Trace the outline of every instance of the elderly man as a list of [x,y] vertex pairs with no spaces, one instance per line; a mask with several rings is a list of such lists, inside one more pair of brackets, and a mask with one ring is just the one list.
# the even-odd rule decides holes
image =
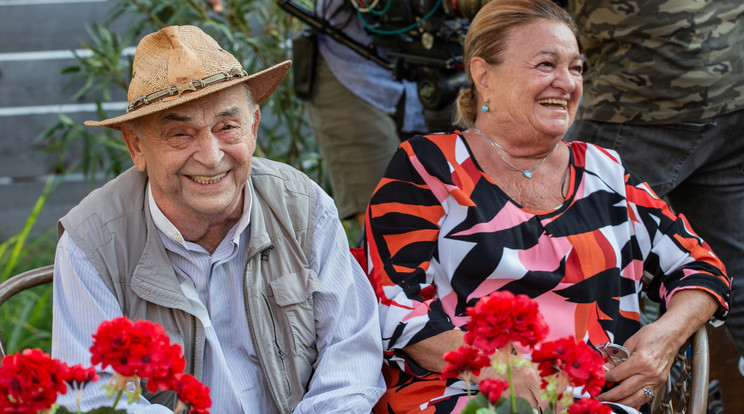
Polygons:
[[[290,413],[368,413],[382,392],[380,338],[375,297],[364,274],[352,258],[332,200],[306,176],[283,164],[253,157],[260,114],[258,107],[280,84],[292,63],[287,61],[249,76],[237,60],[200,29],[192,26],[168,27],[142,38],[135,54],[126,114],[99,122],[87,121],[88,126],[104,126],[120,130],[135,166],[90,195],[60,220],[54,287],[53,356],[69,363],[89,363],[91,336],[101,322],[122,315],[159,322],[184,349],[187,370],[211,388],[212,413]],[[126,409],[133,412],[172,412],[173,394],[147,395]],[[83,402],[83,410],[107,403],[104,390],[89,386]]]

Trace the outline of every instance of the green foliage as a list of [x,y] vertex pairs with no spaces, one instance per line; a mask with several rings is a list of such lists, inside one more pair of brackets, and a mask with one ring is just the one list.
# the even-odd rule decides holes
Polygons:
[[[303,26],[279,8],[275,1],[251,0],[120,0],[104,23],[88,29],[91,41],[83,47],[91,52],[91,56],[78,56],[76,65],[63,69],[71,78],[68,86],[75,82],[84,85],[72,94],[71,99],[92,94],[108,101],[115,96],[125,94],[130,80],[132,58],[130,49],[144,35],[169,25],[197,25],[216,39],[220,45],[235,56],[250,74],[290,58],[290,40]],[[324,182],[321,158],[314,141],[310,136],[304,116],[304,105],[294,94],[291,88],[293,72],[289,76],[263,106],[256,155],[288,163],[305,172],[323,186]],[[83,157],[81,164],[68,167],[67,171],[82,171],[91,178],[100,171],[111,177],[117,175],[129,164],[129,156],[119,134],[106,128],[87,129],[61,114],[59,122],[39,137],[49,142],[49,150],[59,153],[59,166],[67,165],[71,146],[76,142],[82,142]],[[132,22],[124,35],[110,31],[107,27],[118,18]],[[99,100],[98,119],[108,118]]]
[[[18,294],[4,304],[0,309],[0,330],[3,334],[3,341],[8,354],[25,348],[40,348],[48,352],[51,347],[51,299],[52,293],[50,284],[27,290]],[[30,232],[56,183],[55,177],[51,176],[21,232],[0,245],[0,282],[20,272],[53,263],[56,238],[54,233],[48,232],[32,240],[28,239]]]
[[[36,139],[39,140],[48,140],[46,150],[57,154],[58,165],[57,170],[61,172],[82,171],[90,180],[92,184],[100,171],[110,177],[118,175],[131,163],[127,149],[120,137],[119,133],[106,128],[96,131],[87,128],[76,122],[63,113],[58,113],[59,122]],[[70,153],[75,142],[80,142],[82,146],[82,157],[79,165],[67,165]],[[105,117],[99,101],[97,112],[100,118]]]

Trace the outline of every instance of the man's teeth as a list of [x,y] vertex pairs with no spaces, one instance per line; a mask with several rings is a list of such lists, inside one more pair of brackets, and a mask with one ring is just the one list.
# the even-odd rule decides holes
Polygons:
[[190,176],[191,179],[196,182],[202,184],[211,184],[215,183],[224,177],[225,177],[226,173],[223,173],[216,176],[210,176],[212,177],[204,176]]
[[538,100],[538,103],[541,104],[553,105],[562,106],[567,106],[568,102],[565,100],[549,98],[547,99],[542,99]]

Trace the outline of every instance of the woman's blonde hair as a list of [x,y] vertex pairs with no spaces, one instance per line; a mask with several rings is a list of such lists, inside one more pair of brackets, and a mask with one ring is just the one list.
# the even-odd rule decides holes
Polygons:
[[545,19],[566,24],[576,36],[577,32],[574,23],[570,15],[563,10],[551,0],[492,0],[480,9],[472,21],[467,33],[464,46],[464,65],[468,80],[468,85],[461,90],[457,99],[457,110],[454,121],[458,125],[462,127],[473,127],[477,115],[478,105],[477,93],[470,70],[470,61],[475,57],[482,57],[488,64],[497,65],[503,62],[502,54],[506,47],[510,31],[515,27],[534,22],[538,19]]

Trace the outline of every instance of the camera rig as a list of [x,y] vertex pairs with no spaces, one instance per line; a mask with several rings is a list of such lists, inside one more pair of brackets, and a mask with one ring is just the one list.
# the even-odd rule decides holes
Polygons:
[[[372,44],[361,44],[348,36],[338,28],[334,27],[315,13],[315,7],[309,10],[296,0],[277,0],[279,7],[308,25],[314,30],[327,35],[364,57],[391,71],[394,80],[405,79],[416,83],[418,87],[418,97],[422,104],[427,127],[432,131],[442,131],[451,129],[453,104],[461,87],[468,83],[463,66],[463,44],[470,21],[479,9],[491,0],[344,0],[357,16],[372,39]],[[381,48],[385,50],[384,57],[378,52]]]

